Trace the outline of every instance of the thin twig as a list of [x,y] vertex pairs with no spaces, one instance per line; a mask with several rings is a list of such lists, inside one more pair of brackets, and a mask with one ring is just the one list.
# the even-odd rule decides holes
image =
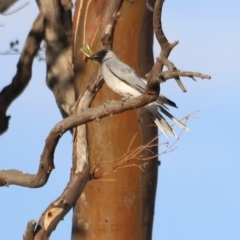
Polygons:
[[[100,169],[95,166],[91,172],[91,180],[96,180],[113,173],[117,171],[117,170],[121,168],[130,167],[134,166],[139,168],[143,171],[144,171],[141,165],[133,164],[124,165],[128,162],[132,160],[148,161],[153,159],[157,157],[158,156],[168,153],[172,152],[178,147],[174,147],[176,144],[180,139],[183,133],[183,129],[179,135],[176,139],[170,146],[168,142],[162,144],[167,145],[167,148],[162,152],[158,154],[153,154],[152,156],[148,157],[144,157],[139,155],[142,151],[146,150],[152,152],[150,148],[158,146],[158,144],[156,144],[152,143],[160,136],[155,137],[152,139],[146,144],[142,146],[140,146],[130,151],[130,149],[135,139],[138,132],[134,135],[130,142],[127,150],[125,154],[115,159],[111,160],[107,160],[98,162],[99,164],[113,162],[117,162],[115,165],[106,171],[102,173],[98,173]],[[197,111],[192,113],[191,113],[181,119],[181,121],[185,119],[185,125],[189,120]],[[102,151],[101,157],[102,157],[104,153],[106,148],[104,148],[104,152],[103,153]],[[172,126],[176,124],[174,122],[174,124]],[[108,144],[107,147],[109,146]]]

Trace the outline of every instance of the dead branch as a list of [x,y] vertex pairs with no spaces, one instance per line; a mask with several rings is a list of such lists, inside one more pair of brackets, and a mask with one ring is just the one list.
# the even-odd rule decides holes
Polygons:
[[0,171],[0,180],[2,179],[4,185],[16,185],[34,188],[43,186],[46,182],[50,174],[54,167],[53,158],[55,149],[59,140],[64,133],[69,130],[82,124],[101,119],[101,118],[115,114],[121,113],[125,111],[141,107],[151,102],[155,101],[159,94],[153,95],[143,94],[145,95],[134,98],[126,100],[124,103],[121,101],[112,101],[104,105],[94,108],[87,109],[71,116],[59,122],[51,131],[45,142],[45,144],[41,158],[37,174],[29,174],[16,170],[12,170]]
[[[154,142],[163,134],[158,135],[142,146],[140,146],[130,151],[132,145],[139,131],[134,135],[130,142],[127,150],[125,154],[115,159],[111,160],[106,160],[100,161],[110,144],[107,145],[104,149],[96,164],[91,170],[91,176],[90,180],[98,180],[104,177],[105,176],[115,172],[119,169],[123,168],[124,167],[137,167],[142,171],[144,172],[143,166],[148,163],[140,164],[130,164],[126,165],[126,163],[130,162],[132,160],[147,161],[151,160],[155,158],[164,154],[172,152],[176,149],[175,145],[180,139],[184,131],[183,129],[182,129],[179,135],[175,140],[173,143],[169,144],[169,142],[167,142],[160,144],[161,145],[166,145],[166,149],[160,153],[158,154],[154,154],[151,149],[155,147],[160,145],[159,144]],[[104,172],[100,172],[100,164],[108,163],[110,162],[116,162],[116,164],[108,170]],[[195,112],[190,114],[181,119],[181,121],[185,119],[185,123],[186,125],[190,118],[191,117],[197,112]],[[144,151],[149,151],[153,155],[149,157],[143,157],[145,156],[141,153]],[[172,126],[174,125],[176,124],[172,124]]]
[[63,105],[73,105],[75,101],[74,79],[72,59],[73,59],[72,48],[72,31],[71,12],[70,8],[69,1],[63,0],[61,2],[64,6],[60,5],[58,0],[46,1],[42,0],[38,0],[39,9],[44,19],[44,29],[45,45],[46,47],[45,52],[46,56],[47,72],[46,81],[49,88],[53,91],[56,101],[61,112],[65,118],[66,114],[61,107]]
[[155,32],[156,37],[161,47],[161,54],[163,54],[167,59],[171,51],[178,43],[178,41],[173,42],[175,43],[170,44],[167,39],[163,31],[162,27],[162,23],[161,19],[162,15],[162,11],[164,0],[156,0],[154,7],[153,22],[153,24]]
[[[74,205],[77,200],[80,196],[89,178],[90,174],[90,168],[88,156],[87,133],[87,128],[86,124],[82,124],[74,129],[73,136],[73,157],[72,155],[73,165],[71,171],[70,181],[60,197],[53,202],[48,207],[44,212],[38,222],[37,227],[33,234],[35,240],[39,239],[48,239],[51,233],[56,227],[57,225]],[[74,114],[78,112],[82,112],[84,109],[88,108],[93,98],[93,94],[86,89],[82,95],[79,98],[75,105],[69,108],[68,114]]]
[[112,47],[112,37],[114,33],[114,30],[116,22],[118,18],[118,13],[123,0],[116,0],[109,2],[109,3],[106,14],[104,15],[103,26],[105,26],[102,31],[101,35],[103,36],[101,39],[101,41],[105,49],[111,49]]
[[[86,123],[97,120],[98,122],[101,118],[144,106],[154,101],[158,98],[159,90],[159,83],[171,76],[175,78],[184,75],[191,77],[205,76],[198,73],[185,72],[174,69],[168,69],[168,71],[161,74],[163,66],[163,61],[158,61],[153,67],[148,78],[148,83],[144,95],[136,98],[129,99],[124,102],[120,101],[113,101],[98,107],[89,109],[91,103],[102,83],[98,70],[93,74],[89,85],[84,91],[74,106],[72,106],[75,101],[75,95],[73,83],[72,54],[71,47],[71,21],[69,12],[65,14],[64,10],[57,1],[47,1],[39,0],[40,11],[44,19],[45,25],[44,34],[46,38],[47,74],[47,81],[49,86],[52,90],[58,103],[59,107],[68,106],[64,108],[67,113],[73,115],[58,123],[52,130],[47,138],[40,161],[39,168],[37,174],[26,174],[16,170],[0,171],[0,185],[9,185],[13,184],[22,186],[33,187],[40,187],[46,183],[54,166],[53,159],[56,146],[61,137],[66,131],[76,127],[74,131],[73,158],[73,165],[69,183],[59,198],[49,205],[49,206],[42,215],[35,231],[33,225],[27,227],[26,233],[30,232],[29,237],[34,236],[34,239],[47,239],[60,221],[74,205],[76,201],[79,197],[89,177],[90,168],[88,157],[87,132]],[[111,171],[123,167],[122,165],[133,158],[141,159],[139,155],[143,150],[150,151],[150,147],[157,147],[156,138],[145,145],[131,151],[128,149],[127,155],[122,158]],[[164,35],[161,35],[161,24],[155,28],[160,30],[160,42],[162,49],[160,56],[167,58],[171,50],[177,43],[170,45],[166,45],[167,40]],[[113,30],[109,26],[109,21],[114,25],[112,18],[106,18],[106,22],[107,26],[103,27],[107,37],[103,39],[105,47],[111,47],[111,35]],[[162,1],[157,1],[155,5],[154,11],[162,6]],[[146,157],[142,160],[150,160],[152,157]],[[70,2],[62,0],[62,4]],[[157,17],[160,21],[161,14]],[[122,1],[116,1],[118,5]],[[110,15],[112,17],[113,10]],[[142,170],[142,166],[138,166]],[[34,231],[33,235],[30,231]],[[5,119],[8,116],[4,115]]]
[[30,81],[32,73],[32,66],[33,60],[39,48],[41,42],[43,38],[43,18],[39,14],[34,22],[32,28],[29,33],[27,38],[17,66],[17,70],[16,75],[12,78],[12,83],[4,88],[0,93],[0,135],[7,130],[10,117],[5,114],[12,101],[18,97],[22,92]]
[[193,77],[196,77],[204,79],[210,79],[212,78],[208,75],[205,75],[201,73],[185,71],[178,70],[175,66],[175,65],[162,55],[161,56],[157,58],[157,61],[161,62],[167,67],[169,71],[162,73],[161,72],[159,76],[161,80],[161,82],[160,83],[173,78],[175,79],[178,85],[182,90],[184,92],[186,92],[186,90],[180,79],[180,75],[182,77],[188,77],[193,78],[191,79],[195,81],[197,80]]
[[[153,20],[153,24],[155,32],[156,37],[161,47],[160,58],[163,60],[167,59],[170,54],[170,53],[175,46],[180,42],[176,41],[171,44],[168,41],[163,31],[162,26],[161,18],[162,14],[162,9],[164,1],[165,0],[156,0],[154,8]],[[156,75],[162,72],[164,64],[164,61],[157,61],[152,68],[152,69],[148,77],[148,79],[157,77]],[[178,85],[182,90],[184,92],[186,92],[186,90],[180,79],[181,78],[176,77],[175,79]]]
[[[54,166],[52,161],[44,161],[44,159],[51,159],[53,155],[56,145],[62,134],[66,131],[72,128],[77,126],[91,121],[100,119],[109,115],[120,113],[128,110],[141,107],[155,100],[157,96],[156,90],[153,88],[151,91],[151,85],[149,82],[146,89],[150,91],[145,93],[143,96],[127,100],[123,104],[120,100],[120,102],[113,101],[106,105],[91,109],[87,109],[84,111],[76,114],[62,121],[53,128],[46,141],[46,143],[41,159],[39,170],[42,173],[40,170],[45,168],[46,173],[50,173]],[[27,174],[20,172],[16,172],[16,170],[9,170],[10,171],[1,172],[1,178],[6,180],[7,185],[11,184],[15,184],[23,186],[34,187],[39,187],[45,182],[37,177],[37,181],[32,178],[32,177],[36,178],[35,175]],[[205,78],[210,78],[210,76],[199,73],[179,71],[180,70],[175,70],[171,72],[167,71],[161,74],[161,78],[168,79],[173,77],[182,76],[186,76],[191,77],[195,76]],[[10,172],[12,171],[15,173],[15,177],[18,176],[22,178],[22,180],[19,179],[15,181],[11,179],[6,178],[6,172]],[[35,28],[35,24],[38,26],[36,31],[39,30],[39,25],[42,26],[42,18],[40,14],[34,24],[29,36],[30,37],[32,32]],[[160,34],[159,41],[162,46],[166,45],[166,39],[163,33],[161,33],[161,27],[158,26],[160,30]],[[152,86],[157,86],[160,82],[159,77],[155,79],[151,78]],[[171,46],[166,48],[171,49],[177,44],[172,44]],[[2,90],[1,100],[3,99],[3,95],[6,90]],[[156,1],[155,8],[158,4],[163,1]],[[30,179],[31,184],[28,184],[26,179]],[[52,34],[56,39],[59,35]],[[47,175],[46,175],[41,179],[47,179]],[[92,90],[84,93],[90,94]],[[41,8],[46,10],[46,6]],[[40,37],[42,37],[41,32],[40,33]],[[38,40],[35,37],[34,40]],[[28,45],[27,43],[24,45]],[[43,174],[36,174],[41,175]]]
[[12,4],[13,4],[18,0],[0,0],[0,13],[5,16],[11,15],[19,11],[25,7],[29,4],[29,2],[25,3],[21,6],[17,8],[17,9],[7,13],[4,12],[8,10],[8,8],[10,8]]
[[[136,134],[131,141],[129,145],[128,150],[123,156],[119,157],[116,159],[108,161],[99,161],[93,168],[91,172],[91,180],[96,180],[101,178],[114,172],[118,169],[124,167],[133,166],[138,167],[143,171],[144,171],[141,167],[141,165],[134,164],[126,165],[125,164],[131,160],[134,159],[141,160],[145,160],[145,158],[140,156],[139,154],[144,150],[149,150],[149,148],[159,145],[157,144],[153,144],[151,143],[155,142],[158,137],[158,136],[153,138],[152,140],[145,145],[137,148],[130,151],[129,150],[133,141],[134,141]],[[111,162],[113,161],[114,161],[118,162],[111,168],[103,173],[98,173],[99,169],[98,166],[100,163]],[[155,155],[151,157],[154,158],[158,155]]]
[[0,0],[0,13],[3,13],[15,3],[19,0]]
[[[34,239],[48,239],[52,231],[54,230],[58,223],[67,213],[74,205],[76,201],[80,196],[87,181],[89,176],[89,162],[88,157],[87,134],[87,128],[86,124],[82,124],[74,129],[73,142],[73,164],[71,176],[70,181],[61,196],[53,203],[49,206],[43,214],[40,219],[36,230]],[[92,79],[87,87],[80,96],[77,102],[72,107],[64,105],[64,108],[67,113],[71,115],[73,114],[80,113],[88,108],[96,94],[102,84],[102,81],[100,76],[97,71],[92,77]],[[61,204],[64,203],[64,206]]]
[[[70,180],[67,186],[59,198],[49,205],[42,215],[38,223],[35,233],[34,239],[36,240],[49,239],[50,235],[57,225],[75,204],[77,200],[80,196],[89,178],[90,168],[88,156],[88,152],[86,139],[87,129],[86,124],[77,127],[74,131],[73,157],[73,165],[71,173]],[[78,111],[83,107],[85,103],[84,100],[79,104]],[[78,147],[81,146],[81,148]]]
[[27,225],[25,232],[23,236],[23,240],[33,240],[34,236],[34,230],[36,226],[37,223],[33,220],[30,220]]
[[[89,166],[87,162],[80,172],[72,172],[71,174],[70,181],[60,197],[53,202],[48,207],[42,215],[38,223],[35,233],[34,240],[47,240],[52,232],[56,227],[57,225],[64,217],[74,205],[77,199],[79,198],[82,191],[89,178]],[[80,166],[83,164],[79,162]]]
[[187,77],[191,78],[195,81],[197,80],[193,77],[195,77],[203,79],[211,79],[211,76],[207,75],[197,72],[184,71],[176,69],[172,70],[174,71],[165,71],[159,74],[159,80],[161,81],[157,81],[160,83],[167,80],[174,78],[179,78],[180,76],[183,77]]
[[[161,76],[160,79],[152,79],[148,82],[145,94],[139,97],[130,99],[124,102],[120,101],[114,101],[110,102],[98,107],[89,109],[79,112],[72,116],[67,118],[59,123],[53,128],[48,137],[42,154],[38,172],[36,175],[28,174],[16,170],[0,171],[0,178],[1,180],[0,185],[7,185],[14,184],[22,186],[33,187],[39,187],[46,183],[51,171],[54,167],[53,160],[54,151],[59,140],[62,134],[63,134],[68,130],[91,121],[98,120],[104,117],[111,115],[120,113],[129,110],[142,107],[149,103],[153,101],[158,97],[158,93],[155,88],[155,86],[158,86],[161,81]],[[167,71],[160,75],[166,79],[169,77],[181,76],[209,78],[209,76],[198,73],[190,72],[186,72],[177,70],[173,70],[173,72]],[[92,92],[94,84],[87,88],[79,99],[84,97],[86,105],[83,106],[89,106],[97,91]],[[80,100],[76,103],[78,104]]]

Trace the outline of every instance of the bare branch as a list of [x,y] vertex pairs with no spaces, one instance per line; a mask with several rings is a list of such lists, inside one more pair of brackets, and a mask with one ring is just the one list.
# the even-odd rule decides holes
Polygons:
[[111,49],[112,45],[112,37],[114,33],[114,30],[115,26],[118,16],[118,12],[122,3],[123,0],[113,0],[115,1],[110,1],[108,6],[106,14],[104,15],[104,19],[102,23],[104,27],[103,28],[101,35],[102,35],[101,41],[105,49]]
[[25,232],[23,236],[23,240],[33,240],[34,236],[34,230],[36,226],[37,223],[33,220],[30,220],[27,225]]
[[[48,207],[42,215],[38,223],[34,238],[35,240],[39,239],[48,239],[51,233],[56,227],[57,225],[75,204],[77,200],[80,196],[89,178],[90,174],[90,168],[88,156],[87,133],[87,128],[86,124],[82,124],[74,129],[73,138],[73,153],[72,157],[73,163],[70,180],[67,186],[59,198],[49,205]],[[79,98],[75,105],[69,109],[69,114],[73,114],[75,113],[84,111],[84,109],[88,108],[92,101],[94,97],[94,93],[90,91],[86,88],[82,95]]]
[[[155,32],[156,37],[161,47],[161,50],[160,57],[167,59],[171,51],[178,43],[178,41],[173,42],[175,43],[170,44],[165,36],[164,32],[163,32],[161,19],[162,13],[162,9],[164,0],[156,0],[154,7],[153,20],[153,24]],[[164,65],[162,61],[157,61],[153,66],[147,78],[149,82],[152,79],[156,79],[158,75],[162,72]]]
[[[151,78],[147,85],[146,89],[146,93],[142,96],[137,98],[130,99],[124,103],[120,102],[112,102],[99,107],[91,109],[87,109],[78,113],[71,117],[70,117],[56,125],[47,138],[45,147],[42,154],[39,169],[37,175],[27,174],[15,170],[3,171],[0,172],[1,185],[15,184],[23,186],[34,187],[39,187],[46,183],[51,171],[54,167],[53,160],[54,151],[57,144],[62,134],[68,130],[83,124],[94,120],[98,120],[109,115],[118,113],[135,108],[141,107],[153,101],[158,97],[158,93],[159,83],[164,79],[175,78],[181,76],[209,78],[211,77],[209,76],[198,73],[180,71],[173,67],[169,61],[168,62],[170,70],[161,74],[155,79]],[[84,92],[75,105],[77,106],[81,98],[87,99],[85,107],[89,105],[94,97],[102,82],[99,75],[96,79],[94,74],[88,88]]]
[[182,80],[178,77],[176,77],[174,78],[180,88],[183,92],[184,92],[188,91],[186,89],[181,81]]
[[204,79],[210,79],[212,78],[208,75],[205,75],[200,73],[192,72],[181,71],[177,69],[173,63],[163,56],[161,56],[156,60],[161,62],[170,70],[159,75],[161,80],[160,83],[165,81],[168,79],[174,78],[179,86],[183,92],[186,92],[186,90],[180,79],[180,76],[189,77],[191,77],[195,82],[196,80],[193,76],[198,77]]
[[9,4],[11,1],[12,3],[10,4],[14,4],[17,0],[13,0],[9,1],[9,0],[8,1],[4,0],[0,0],[0,13],[5,16],[11,15],[19,11],[25,7],[29,4],[29,2],[25,3],[21,6],[17,8],[17,9],[7,13],[3,13],[3,12],[7,11],[8,8],[12,6],[9,5],[9,6],[4,5],[6,6],[3,6],[2,2]]
[[[44,19],[44,33],[46,49],[47,78],[46,81],[48,86],[53,92],[59,108],[61,112],[64,117],[67,115],[61,107],[63,105],[73,105],[76,99],[75,98],[74,80],[73,67],[72,58],[73,60],[72,47],[72,31],[71,10],[65,11],[58,0],[46,1],[42,0],[38,0],[39,9]],[[62,0],[61,4],[65,4],[66,9],[69,9],[69,1]]]
[[[124,102],[120,101],[113,101],[95,108],[88,109],[92,101],[102,84],[102,80],[98,69],[92,76],[89,84],[75,104],[74,80],[72,63],[71,32],[70,1],[66,0],[61,0],[61,6],[57,0],[50,1],[38,0],[40,9],[45,25],[44,34],[46,42],[47,81],[54,94],[60,109],[64,112],[61,106],[64,106],[65,113],[73,115],[58,123],[52,130],[47,138],[40,161],[39,168],[37,174],[26,174],[16,170],[0,171],[0,185],[7,186],[11,184],[30,187],[40,187],[46,183],[54,166],[53,162],[55,149],[60,138],[66,131],[75,127],[73,138],[73,165],[69,183],[59,198],[49,205],[39,220],[36,230],[34,231],[35,223],[30,222],[24,235],[24,240],[29,240],[34,234],[34,239],[48,239],[51,233],[56,227],[59,222],[74,205],[81,194],[89,177],[90,169],[88,156],[87,133],[86,123],[93,121],[99,121],[101,118],[136,108],[142,107],[154,101],[158,98],[159,90],[159,83],[170,78],[174,78],[181,83],[179,76],[210,78],[209,76],[198,73],[181,71],[173,67],[169,67],[168,71],[162,73],[164,61],[168,57],[172,49],[178,42],[169,44],[162,30],[161,21],[161,10],[163,1],[157,1],[154,8],[155,29],[157,37],[162,48],[160,56],[163,61],[157,61],[149,75],[146,90],[144,95],[136,98],[129,99]],[[156,137],[145,145],[130,151],[130,147],[135,138],[131,141],[126,155],[121,157],[114,167],[107,172],[102,174],[101,176],[105,175],[119,168],[133,166],[138,166],[143,172],[145,164],[141,165],[131,164],[122,166],[131,159],[139,159],[147,161],[158,155],[153,153],[153,156],[143,158],[139,154],[144,150],[151,152],[151,148],[157,146]],[[103,37],[102,42],[105,48],[111,48],[112,42],[112,37],[117,15],[116,9],[120,7],[122,0],[117,0],[112,2],[105,17],[102,32]],[[6,114],[7,107],[3,108],[0,104],[0,133],[7,129],[9,117]],[[0,92],[0,103],[2,97]],[[171,63],[166,60],[166,64]]]
[[45,142],[45,146],[42,153],[39,167],[37,175],[23,173],[17,170],[12,170],[0,171],[0,178],[7,186],[12,184],[22,186],[29,187],[33,188],[40,187],[46,183],[51,172],[54,167],[53,158],[55,149],[60,138],[66,131],[85,123],[100,119],[107,116],[112,116],[110,115],[121,113],[128,110],[141,107],[155,100],[159,95],[149,95],[145,94],[145,95],[130,99],[126,100],[124,103],[121,101],[112,101],[107,104],[94,108],[87,109],[74,115],[67,118],[58,123],[51,131]]
[[184,71],[176,69],[177,70],[171,71],[166,71],[162,73],[160,73],[159,77],[161,80],[159,82],[165,81],[169,79],[183,77],[190,77],[195,81],[197,80],[193,77],[197,77],[203,79],[211,79],[211,76],[207,75],[197,72]]
[[[179,86],[183,92],[187,92],[182,82],[181,81],[180,76],[189,77],[191,77],[195,81],[194,77],[198,77],[204,79],[211,79],[211,77],[210,76],[199,73],[193,72],[189,72],[177,70],[173,63],[168,60],[168,56],[169,56],[171,51],[178,43],[178,41],[176,41],[171,44],[168,41],[163,31],[161,19],[162,11],[164,0],[156,0],[154,8],[153,23],[156,37],[161,47],[161,52],[159,57],[158,57],[156,62],[152,68],[152,69],[148,75],[148,80],[151,81],[151,79],[157,79],[159,75],[159,80],[161,80],[157,82],[160,83],[160,84],[168,79],[174,78]],[[168,69],[169,70],[163,73],[162,72],[163,68],[164,64]]]
[[[137,167],[142,171],[144,172],[143,166],[148,163],[140,164],[129,164],[127,165],[125,164],[130,162],[130,161],[135,159],[141,161],[148,161],[153,159],[161,155],[172,152],[177,148],[175,147],[174,147],[179,140],[182,135],[184,131],[182,130],[179,135],[175,140],[173,143],[169,144],[169,142],[163,143],[160,145],[166,145],[166,149],[160,153],[158,154],[154,154],[154,152],[150,149],[159,145],[159,144],[154,142],[163,134],[161,134],[155,137],[145,144],[145,145],[137,147],[137,148],[130,150],[133,143],[139,131],[135,134],[130,142],[127,150],[125,154],[117,158],[112,160],[108,160],[100,161],[100,157],[102,157],[106,150],[109,146],[109,144],[105,147],[95,166],[91,169],[91,180],[97,180],[103,178],[103,177],[112,173],[116,172],[116,170],[127,167]],[[108,170],[104,172],[99,171],[101,170],[99,165],[104,163],[108,163],[110,162],[116,162],[116,164]],[[194,115],[196,112],[189,114],[181,120],[186,120],[185,125],[193,114]],[[141,154],[144,150],[149,151],[152,155],[147,157],[146,156],[145,158],[143,154]],[[172,126],[175,125],[174,123]]]
[[12,80],[12,83],[4,88],[0,93],[0,134],[6,131],[8,127],[9,116],[6,116],[6,112],[12,101],[18,97],[22,92],[30,81],[32,73],[32,65],[34,57],[38,50],[43,37],[43,18],[39,15],[38,15],[29,33],[27,38],[17,66],[17,70],[16,74]]
[[162,9],[164,1],[165,0],[156,0],[154,8],[153,20],[153,24],[155,32],[156,37],[161,47],[161,51],[163,55],[164,54],[167,59],[169,55],[174,46],[176,46],[178,42],[175,42],[172,44],[169,43],[163,31],[162,26],[161,18],[162,14]]
[[[74,134],[73,138],[74,140],[73,147],[74,145],[73,154],[73,164],[71,178],[69,183],[63,193],[55,202],[50,205],[40,218],[36,232],[35,239],[48,239],[51,233],[55,228],[57,224],[67,213],[73,206],[80,195],[88,179],[89,175],[89,162],[88,158],[87,135],[87,129],[86,124],[83,124],[74,129]],[[83,92],[76,103],[71,107],[65,108],[68,113],[72,114],[76,113],[79,114],[89,107],[92,101],[102,84],[102,80],[98,70],[92,76],[89,82],[88,86]],[[59,203],[64,203],[64,206],[62,207]]]
[[[85,162],[81,171],[77,172],[72,170],[71,174],[70,181],[60,197],[53,202],[48,207],[42,215],[38,223],[37,227],[35,231],[35,235],[34,240],[47,240],[52,232],[56,227],[58,223],[59,223],[75,204],[76,201],[80,196],[88,180],[89,176],[89,170],[90,168],[88,162]],[[78,162],[81,164],[83,163]],[[77,166],[74,167],[78,168]]]
[[4,12],[9,8],[15,3],[19,0],[0,0],[0,13],[3,13]]

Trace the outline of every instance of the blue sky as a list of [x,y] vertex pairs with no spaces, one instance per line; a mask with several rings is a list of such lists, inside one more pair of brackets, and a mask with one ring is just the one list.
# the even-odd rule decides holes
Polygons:
[[[183,134],[176,150],[172,153],[160,156],[161,164],[158,183],[153,234],[153,240],[203,240],[223,240],[227,239],[236,240],[240,239],[240,136],[240,125],[238,121],[240,114],[239,80],[240,30],[240,2],[236,0],[228,1],[179,1],[167,0],[164,5],[163,16],[163,27],[169,41],[180,40],[179,44],[170,55],[170,59],[181,70],[199,71],[213,76],[211,80],[199,80],[195,83],[190,79],[183,79],[184,84],[187,89],[187,93],[182,93],[173,80],[161,85],[162,93],[177,103],[179,109],[170,111],[176,116],[180,118],[192,112],[199,110],[195,117],[188,124],[191,130]],[[8,114],[12,116],[9,131],[0,137],[0,169],[16,168],[25,172],[36,173],[46,137],[53,126],[61,119],[52,94],[45,84],[45,63],[35,61],[33,69],[33,77],[25,92],[9,107]],[[67,132],[60,141],[55,154],[55,162],[56,168],[52,173],[47,185],[39,189],[30,189],[13,186],[0,189],[0,239],[20,239],[30,218],[38,220],[41,214],[51,201],[57,198],[68,181],[71,164],[71,136]],[[26,8],[12,15],[6,16],[0,16],[0,24],[5,24],[0,29],[0,52],[4,51],[9,47],[9,42],[20,39],[20,49],[38,11],[35,2],[31,2]],[[11,55],[5,56],[0,55],[1,76],[0,89],[8,84],[15,73],[18,56]],[[69,239],[71,228],[71,212],[51,235],[51,240]],[[155,44],[154,51],[157,55],[160,48]],[[20,0],[18,5],[27,2]]]

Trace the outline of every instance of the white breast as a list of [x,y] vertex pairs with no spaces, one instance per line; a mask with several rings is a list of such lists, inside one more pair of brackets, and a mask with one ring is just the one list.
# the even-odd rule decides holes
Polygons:
[[136,90],[122,81],[110,72],[110,71],[107,66],[106,68],[106,64],[104,61],[101,68],[103,78],[108,86],[110,88],[115,92],[121,96],[125,98],[140,96],[141,94]]

